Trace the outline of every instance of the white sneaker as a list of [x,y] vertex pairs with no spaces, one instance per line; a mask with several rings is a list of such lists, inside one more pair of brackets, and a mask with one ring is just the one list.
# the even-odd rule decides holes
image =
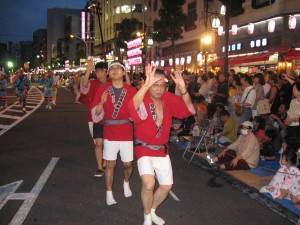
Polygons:
[[209,155],[207,152],[205,157],[207,161],[210,165],[214,165],[215,164],[212,159],[210,155]]

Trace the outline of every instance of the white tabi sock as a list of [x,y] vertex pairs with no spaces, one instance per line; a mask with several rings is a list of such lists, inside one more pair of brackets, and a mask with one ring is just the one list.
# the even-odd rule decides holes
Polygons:
[[151,208],[153,209],[151,209],[151,214],[152,222],[156,224],[157,225],[161,225],[165,224],[165,221],[161,218],[156,215],[155,212],[156,209]]
[[124,192],[124,196],[127,197],[131,197],[132,196],[132,192],[129,185],[129,182],[126,182],[125,179],[123,184]]
[[106,191],[106,201],[107,205],[112,205],[117,203],[114,198],[113,195],[112,191]]
[[152,223],[151,214],[149,213],[148,215],[144,214],[144,221],[143,225],[152,225]]

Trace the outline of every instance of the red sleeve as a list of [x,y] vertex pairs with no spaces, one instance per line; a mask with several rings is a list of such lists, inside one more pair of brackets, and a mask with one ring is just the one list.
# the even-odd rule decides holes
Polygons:
[[91,105],[90,109],[94,108],[96,106],[100,103],[102,94],[103,92],[103,88],[98,88],[98,90],[97,90]]
[[140,117],[137,111],[134,106],[133,99],[131,99],[128,103],[128,107],[130,115],[130,119],[136,124],[138,124],[142,122],[143,121]]
[[192,115],[194,114],[189,110],[182,97],[180,96],[176,96],[175,94],[167,92],[165,97],[167,97],[171,102],[172,112],[172,116],[178,118],[178,119],[182,119]]

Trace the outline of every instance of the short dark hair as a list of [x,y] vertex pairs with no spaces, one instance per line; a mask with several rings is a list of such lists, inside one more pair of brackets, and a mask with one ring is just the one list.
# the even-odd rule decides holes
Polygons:
[[290,147],[288,146],[286,150],[287,151],[285,151],[281,154],[285,157],[286,161],[290,163],[291,165],[296,166],[297,162],[297,148],[293,147],[295,146]]
[[165,76],[165,74],[163,70],[161,69],[156,69],[155,72],[155,74],[157,74]]
[[273,129],[269,129],[265,131],[265,136],[269,137],[272,141],[276,136],[276,133]]
[[223,112],[220,113],[220,116],[230,116],[230,113],[226,110],[225,109],[221,111]]
[[107,71],[108,67],[108,64],[105,62],[99,62],[95,65],[95,69],[106,69]]
[[202,75],[201,78],[204,82],[208,82],[206,81],[208,80],[206,75]]
[[244,78],[244,79],[248,84],[252,85],[253,83],[253,82],[252,78],[248,75],[245,74],[245,75],[240,78]]
[[254,78],[258,78],[259,80],[259,84],[261,85],[265,85],[266,82],[265,81],[264,77],[262,73],[256,73],[254,76]]

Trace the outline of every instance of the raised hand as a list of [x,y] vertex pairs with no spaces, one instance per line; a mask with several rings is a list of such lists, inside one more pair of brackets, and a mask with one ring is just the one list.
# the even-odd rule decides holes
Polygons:
[[94,69],[94,65],[93,58],[89,58],[87,64],[87,70],[91,71],[92,70]]
[[185,85],[184,78],[183,80],[182,75],[180,71],[176,70],[174,74],[175,75],[170,74],[171,78],[172,78],[176,85],[179,89],[180,90],[184,90],[186,88]]
[[145,72],[146,74],[146,79],[144,83],[144,86],[149,88],[150,87],[155,83],[163,78],[161,77],[155,77],[155,74],[156,66],[148,65],[146,68]]
[[101,103],[102,105],[106,103],[107,99],[108,91],[106,91],[108,90],[104,91],[101,97],[100,105]]

